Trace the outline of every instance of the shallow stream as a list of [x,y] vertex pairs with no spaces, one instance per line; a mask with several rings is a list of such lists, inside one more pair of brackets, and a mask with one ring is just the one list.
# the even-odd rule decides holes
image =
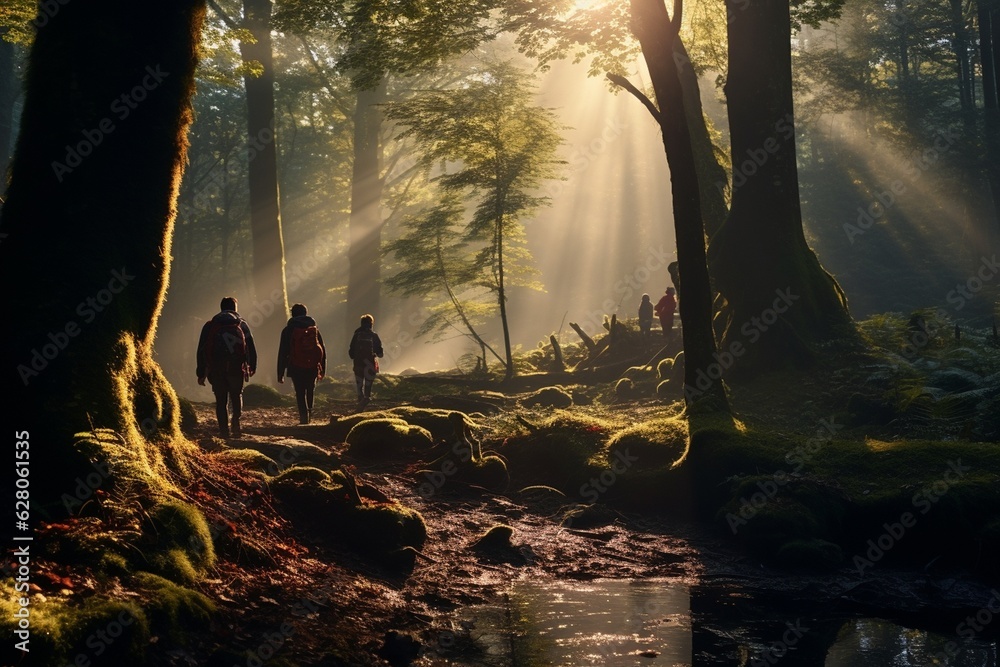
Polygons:
[[806,665],[832,667],[992,667],[997,665],[997,642],[986,639],[969,626],[955,626],[962,636],[906,627],[892,621],[848,613],[833,606],[816,609],[803,602],[763,600],[718,587],[649,579],[645,580],[598,580],[587,582],[517,582],[501,604],[466,608],[458,616],[463,648],[458,655],[451,651],[449,664],[525,667],[579,667],[598,665],[610,667]]

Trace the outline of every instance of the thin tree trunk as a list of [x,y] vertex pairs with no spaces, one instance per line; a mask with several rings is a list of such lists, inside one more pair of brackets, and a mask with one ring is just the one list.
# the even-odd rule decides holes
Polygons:
[[113,476],[129,465],[146,471],[145,480],[157,491],[171,487],[165,472],[186,472],[186,453],[193,447],[180,435],[178,399],[153,357],[153,343],[167,284],[177,192],[184,168],[194,75],[204,11],[204,0],[151,0],[139,3],[110,0],[98,3],[67,3],[38,30],[29,58],[24,108],[0,230],[7,236],[0,245],[0,261],[8,288],[3,294],[9,360],[5,411],[16,430],[29,432],[33,460],[47,462],[44,474],[32,476],[32,503],[58,516],[65,510],[59,495],[73,490],[79,479],[95,472],[86,453],[73,446],[76,433],[96,427],[111,428],[122,437],[122,449],[108,473]]
[[998,94],[995,63],[996,53],[993,28],[997,11],[994,1],[980,0],[977,8],[983,93],[986,171],[986,175],[990,190],[993,204],[993,224],[1000,222],[1000,109],[998,109]]
[[[253,306],[244,302],[240,306],[244,316],[256,323],[254,333],[260,349],[275,349],[288,309],[283,241],[279,202],[274,102],[274,72],[270,24],[272,7],[272,0],[244,0],[244,28],[250,30],[257,42],[252,44],[240,42],[242,60],[260,62],[263,70],[260,76],[247,75],[244,79],[247,100],[248,126],[248,160],[253,261],[252,271],[255,299]],[[269,374],[270,364],[261,367]]]
[[506,361],[505,380],[511,379],[514,375],[514,368],[506,306],[506,298],[504,278],[503,249],[503,219],[501,215],[496,222],[496,233],[495,238],[497,258],[497,272],[498,300],[504,339]]
[[[702,397],[707,397],[720,409],[728,409],[728,401],[720,376],[712,377],[708,371],[714,364],[718,349],[712,327],[712,296],[706,259],[705,232],[700,201],[698,175],[684,103],[680,78],[674,58],[677,25],[672,25],[663,0],[631,0],[632,30],[640,44],[659,107],[659,120],[671,179],[675,234],[677,243],[680,280],[684,286],[684,298],[679,301],[685,359],[685,396],[689,404]],[[681,1],[676,0],[674,21],[680,24]]]
[[353,168],[351,194],[349,268],[347,295],[348,312],[354,319],[368,312],[378,320],[380,313],[381,275],[381,202],[383,183],[381,172],[382,152],[380,137],[382,114],[377,106],[386,100],[387,85],[384,77],[381,83],[373,89],[358,91],[354,117]]

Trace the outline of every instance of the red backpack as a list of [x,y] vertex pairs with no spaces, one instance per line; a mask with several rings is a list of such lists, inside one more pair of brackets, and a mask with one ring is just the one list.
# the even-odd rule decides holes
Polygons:
[[240,370],[246,373],[246,364],[248,356],[248,348],[245,335],[241,325],[242,321],[239,317],[228,313],[220,313],[211,320],[206,352],[206,365],[209,372],[230,374]]
[[293,327],[291,334],[289,360],[289,365],[304,369],[315,369],[322,363],[323,351],[319,341],[319,332],[315,325],[305,327]]

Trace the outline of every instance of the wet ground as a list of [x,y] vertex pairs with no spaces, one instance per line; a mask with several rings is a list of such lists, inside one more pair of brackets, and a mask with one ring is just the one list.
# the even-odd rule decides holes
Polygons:
[[[956,572],[873,570],[862,579],[851,569],[821,575],[772,569],[742,552],[719,527],[613,512],[596,522],[566,522],[566,499],[544,492],[493,494],[475,489],[429,488],[417,468],[396,465],[356,469],[359,479],[422,513],[429,536],[412,572],[403,576],[375,567],[319,535],[307,533],[277,518],[273,536],[290,544],[259,566],[223,560],[206,591],[219,601],[219,621],[191,656],[216,653],[217,664],[392,665],[827,665],[831,667],[890,665],[996,666],[999,595],[989,584]],[[321,424],[297,426],[293,408],[248,409],[242,439],[226,443],[235,447],[293,439],[310,442],[339,455],[341,447]],[[514,528],[511,547],[482,553],[471,547],[480,535],[499,522]],[[215,449],[208,406],[198,405],[200,424],[196,438],[206,450]]]

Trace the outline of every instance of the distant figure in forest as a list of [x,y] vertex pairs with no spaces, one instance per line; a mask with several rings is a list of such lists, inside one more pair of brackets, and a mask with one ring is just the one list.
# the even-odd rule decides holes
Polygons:
[[353,361],[353,367],[358,394],[358,404],[359,410],[370,402],[372,385],[379,368],[377,357],[383,357],[384,353],[381,341],[377,333],[373,331],[373,315],[367,314],[362,316],[359,328],[355,330],[349,348],[349,356]]
[[641,300],[638,310],[638,318],[640,331],[644,338],[649,337],[654,315],[654,307],[648,294],[643,294]]
[[[237,300],[233,297],[224,297],[220,304],[221,311],[203,326],[200,336],[196,355],[198,384],[204,386],[207,377],[216,399],[216,412],[220,435],[224,438],[241,436],[240,421],[242,409],[242,387],[256,371],[257,354],[249,325],[237,313]],[[229,417],[228,404],[232,405],[231,425]]]
[[314,318],[308,316],[306,305],[296,304],[291,307],[291,317],[281,334],[277,362],[277,377],[279,383],[283,383],[286,372],[292,381],[296,396],[300,424],[310,424],[316,382],[326,374],[326,354],[325,345]]
[[674,313],[676,309],[677,303],[675,296],[675,289],[672,287],[668,287],[665,294],[659,301],[654,308],[654,312],[658,316],[664,335],[669,336],[673,327]]

